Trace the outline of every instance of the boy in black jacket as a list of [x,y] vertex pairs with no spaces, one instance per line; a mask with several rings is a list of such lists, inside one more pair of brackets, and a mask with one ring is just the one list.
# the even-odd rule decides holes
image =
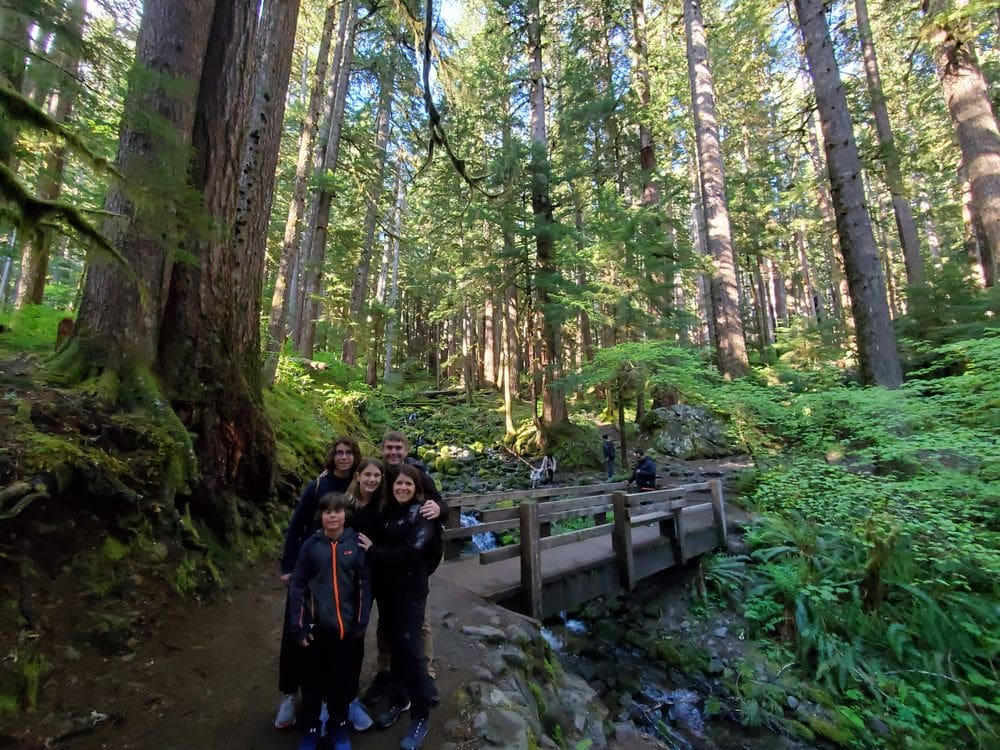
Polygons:
[[364,637],[372,604],[369,566],[366,554],[353,530],[345,527],[346,515],[353,506],[349,499],[338,493],[328,493],[319,500],[321,529],[303,543],[290,581],[289,596],[291,628],[298,645],[309,651],[308,665],[303,678],[302,722],[306,731],[299,750],[315,750],[319,737],[321,702],[327,702],[334,750],[351,750],[346,726],[349,705],[357,695],[363,657]]

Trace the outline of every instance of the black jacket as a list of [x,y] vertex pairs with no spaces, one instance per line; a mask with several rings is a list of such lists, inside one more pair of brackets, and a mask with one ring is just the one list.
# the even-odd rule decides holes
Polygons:
[[635,481],[641,486],[654,486],[656,477],[656,465],[653,459],[647,455],[640,459],[636,465],[627,483]]
[[333,540],[325,536],[322,531],[310,536],[302,547],[290,581],[289,592],[289,609],[292,631],[297,641],[301,640],[314,626],[341,640],[363,637],[368,624],[372,602],[370,572],[366,552],[359,546],[357,534],[351,529],[345,528],[338,540]]
[[607,441],[603,441],[603,455],[606,460],[611,460],[615,459],[616,455],[616,447],[614,443],[609,440],[605,440]]
[[295,565],[301,548],[306,539],[321,527],[317,515],[318,501],[325,494],[331,492],[345,492],[351,481],[351,477],[345,478],[336,477],[332,472],[324,472],[306,486],[294,510],[286,532],[280,567],[282,575],[291,573]]
[[420,503],[414,501],[402,507],[394,501],[383,512],[383,522],[380,541],[368,550],[377,589],[381,592],[417,593],[426,595],[429,589],[428,580],[434,564],[428,551],[435,545],[440,537],[439,525],[422,517],[419,512]]

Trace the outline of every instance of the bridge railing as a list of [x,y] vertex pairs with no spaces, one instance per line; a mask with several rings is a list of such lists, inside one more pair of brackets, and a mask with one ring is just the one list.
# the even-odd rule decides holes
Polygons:
[[[711,510],[720,546],[726,542],[726,513],[721,481],[712,481],[686,485],[661,490],[626,493],[622,484],[569,488],[547,488],[545,495],[538,490],[454,498],[449,501],[452,510],[486,507],[501,500],[521,500],[515,507],[486,510],[482,512],[482,523],[465,528],[449,524],[444,533],[446,541],[459,544],[477,533],[518,530],[521,543],[479,553],[479,562],[484,565],[519,556],[521,567],[521,588],[528,614],[540,617],[542,610],[542,551],[611,533],[620,582],[624,588],[631,589],[636,581],[632,532],[634,527],[658,524],[661,535],[670,538],[675,560],[683,564],[690,556],[684,543],[688,517],[694,514]],[[552,522],[594,516],[596,526],[553,535],[549,534]],[[611,490],[561,500],[537,501],[552,497],[557,489],[560,494],[605,490]],[[711,494],[708,502],[690,504],[691,495],[707,491]]]

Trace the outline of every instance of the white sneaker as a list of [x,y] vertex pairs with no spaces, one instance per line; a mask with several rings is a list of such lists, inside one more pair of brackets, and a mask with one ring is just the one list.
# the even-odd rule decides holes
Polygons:
[[275,729],[285,729],[295,725],[295,696],[291,694],[286,694],[283,698],[279,706],[274,723]]
[[360,700],[356,699],[349,705],[348,716],[349,722],[356,731],[363,732],[369,729],[374,723],[372,718],[366,711]]

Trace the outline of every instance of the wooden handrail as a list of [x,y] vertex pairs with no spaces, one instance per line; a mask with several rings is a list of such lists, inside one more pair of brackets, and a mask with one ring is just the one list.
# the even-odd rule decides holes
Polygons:
[[[631,590],[637,579],[632,528],[659,522],[661,535],[670,538],[674,561],[684,564],[689,556],[685,540],[687,519],[694,514],[710,511],[722,545],[726,542],[725,505],[720,481],[712,480],[656,491],[627,494],[621,486],[613,492],[539,503],[538,498],[551,498],[553,490],[592,491],[596,487],[552,488],[516,493],[474,496],[471,504],[451,505],[450,523],[456,521],[461,509],[508,498],[517,493],[524,501],[516,507],[484,511],[485,523],[467,527],[449,527],[444,532],[444,539],[453,542],[481,533],[517,529],[520,533],[519,544],[479,553],[480,564],[487,564],[516,557],[520,559],[521,591],[525,612],[539,619],[543,611],[541,552],[590,538],[611,534],[620,585]],[[593,527],[551,536],[546,536],[548,525],[555,521],[577,517],[592,516],[603,521],[609,511],[613,513],[613,523],[599,523]],[[691,493],[710,491],[710,501],[686,505],[686,499]]]

